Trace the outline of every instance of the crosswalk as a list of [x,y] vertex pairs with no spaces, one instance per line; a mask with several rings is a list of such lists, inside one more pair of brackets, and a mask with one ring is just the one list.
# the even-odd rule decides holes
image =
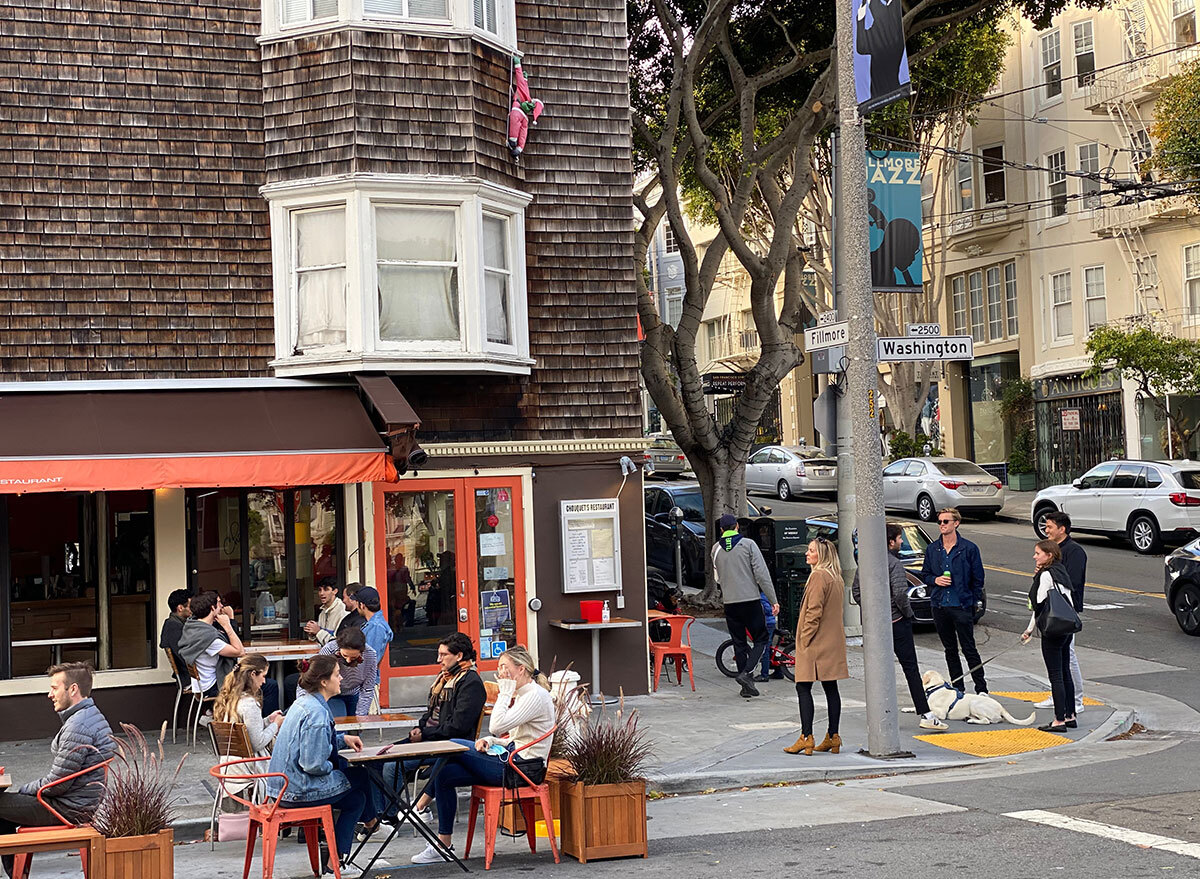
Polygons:
[[1126,843],[1142,848],[1155,849],[1200,859],[1200,843],[1190,842],[1174,838],[1043,810],[1024,810],[1003,814],[1007,817]]

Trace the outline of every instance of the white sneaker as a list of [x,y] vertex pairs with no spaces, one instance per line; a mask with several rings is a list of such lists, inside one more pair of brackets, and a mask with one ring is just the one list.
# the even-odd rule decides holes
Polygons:
[[949,729],[948,725],[939,718],[934,715],[927,715],[922,717],[919,724],[920,728],[929,730],[944,731]]
[[1085,709],[1085,707],[1082,701],[1077,701],[1075,705],[1075,714],[1077,715],[1083,713]]
[[[359,879],[363,874],[363,870],[356,865],[346,860],[340,862],[339,868],[342,879]],[[333,871],[327,866],[323,868],[322,876],[334,876]]]
[[[427,864],[442,863],[446,860],[443,856],[432,844],[428,844],[424,850],[411,858],[411,863],[416,864]],[[453,851],[452,845],[449,850]]]
[[1054,707],[1053,697],[1048,697],[1034,704],[1034,707],[1038,709],[1046,709]]

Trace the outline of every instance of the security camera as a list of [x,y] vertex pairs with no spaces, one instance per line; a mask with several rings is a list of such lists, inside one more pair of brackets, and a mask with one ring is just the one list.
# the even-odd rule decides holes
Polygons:
[[428,461],[428,454],[418,445],[414,443],[414,445],[407,458],[407,464],[415,468],[422,466]]

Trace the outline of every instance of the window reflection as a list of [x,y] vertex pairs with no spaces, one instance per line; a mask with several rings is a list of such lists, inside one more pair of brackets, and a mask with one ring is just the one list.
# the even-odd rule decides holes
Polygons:
[[388,650],[392,667],[436,664],[437,640],[458,628],[459,581],[455,549],[456,529],[453,491],[409,492],[388,492],[385,497],[388,608],[387,615],[395,636]]

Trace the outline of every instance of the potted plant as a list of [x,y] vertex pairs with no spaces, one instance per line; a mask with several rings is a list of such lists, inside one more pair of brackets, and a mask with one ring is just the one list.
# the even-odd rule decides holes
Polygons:
[[1036,489],[1036,480],[1034,453],[1034,438],[1032,429],[1026,429],[1016,434],[1014,438],[1008,464],[1008,487],[1015,491],[1031,491]]
[[1004,381],[1001,391],[1000,413],[1005,422],[1012,426],[1013,434],[1007,470],[1009,489],[1016,491],[1030,491],[1036,489],[1036,442],[1033,428],[1034,392],[1032,382],[1021,376]]
[[585,864],[588,860],[636,855],[648,857],[645,772],[651,759],[651,747],[638,723],[636,711],[625,712],[623,702],[614,716],[602,708],[577,725],[567,747],[570,775],[560,781],[561,833],[561,851]]
[[173,824],[176,804],[175,790],[186,753],[172,771],[166,766],[163,748],[167,724],[162,727],[155,752],[137,727],[121,723],[125,737],[114,736],[118,753],[109,767],[104,795],[93,819],[93,825],[106,839],[106,876],[135,876],[139,879],[171,879],[173,875]]

